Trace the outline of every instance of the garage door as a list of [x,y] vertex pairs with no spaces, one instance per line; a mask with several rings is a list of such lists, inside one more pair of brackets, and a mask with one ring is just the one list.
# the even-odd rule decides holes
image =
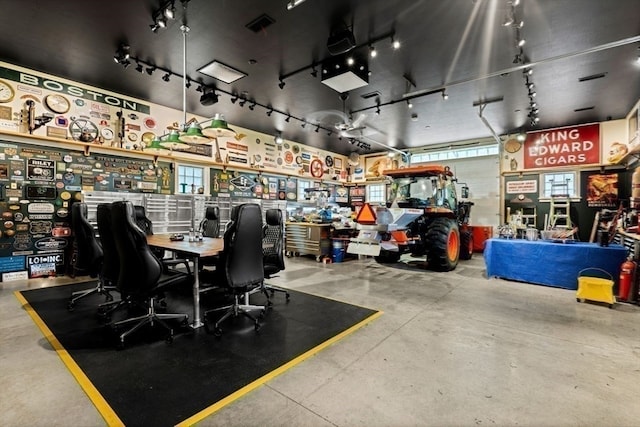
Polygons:
[[[458,179],[459,184],[466,183],[470,190],[469,200],[474,203],[471,212],[470,225],[494,226],[494,234],[500,222],[500,198],[499,157],[497,156],[487,156],[459,159],[451,159],[437,163],[445,165],[450,167]],[[461,185],[457,185],[459,197]]]

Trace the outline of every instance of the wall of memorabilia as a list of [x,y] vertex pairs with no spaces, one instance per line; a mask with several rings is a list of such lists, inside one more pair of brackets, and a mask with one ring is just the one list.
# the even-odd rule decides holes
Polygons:
[[[184,117],[181,111],[154,104],[6,63],[0,61],[0,129],[12,132],[92,143],[104,147],[122,148],[133,151],[149,151],[149,146],[154,137],[161,137],[165,143],[164,148],[155,150],[159,154],[170,154],[178,161],[189,161],[208,162],[222,166],[248,168],[277,174],[290,175],[318,180],[347,181],[347,157],[292,141],[286,140],[281,144],[276,144],[273,137],[228,123],[236,132],[235,137],[222,137],[205,144],[171,144],[167,141],[170,131],[179,129]],[[188,115],[187,122],[200,122],[204,128],[209,124],[206,117]]]
[[148,193],[173,194],[173,170],[170,163],[161,161],[156,163],[149,160],[93,154],[85,155],[84,151],[74,151],[0,141],[0,272],[4,281],[15,276],[19,278],[31,278],[62,273],[68,268],[71,246],[71,229],[70,218],[71,204],[81,199],[82,191],[104,191],[128,193]]

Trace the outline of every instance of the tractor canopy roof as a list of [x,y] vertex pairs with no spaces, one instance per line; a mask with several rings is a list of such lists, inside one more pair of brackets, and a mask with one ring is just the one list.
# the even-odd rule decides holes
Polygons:
[[429,165],[427,166],[416,166],[407,168],[387,170],[384,170],[382,174],[396,178],[401,177],[421,177],[430,176],[447,175],[451,177],[454,175],[448,166],[438,165]]

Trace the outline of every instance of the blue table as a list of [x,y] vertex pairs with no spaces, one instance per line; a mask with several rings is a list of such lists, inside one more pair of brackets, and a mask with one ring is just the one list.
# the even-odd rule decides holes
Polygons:
[[[621,265],[627,257],[627,251],[622,245],[611,245],[607,247],[602,247],[595,243],[575,242],[567,243],[559,243],[547,241],[532,241],[516,239],[488,239],[485,245],[484,256],[488,277],[495,277],[543,285],[577,290],[577,279],[583,269],[592,267],[601,269],[606,271],[617,281]],[[606,275],[591,271],[584,275],[600,277],[606,277]]]

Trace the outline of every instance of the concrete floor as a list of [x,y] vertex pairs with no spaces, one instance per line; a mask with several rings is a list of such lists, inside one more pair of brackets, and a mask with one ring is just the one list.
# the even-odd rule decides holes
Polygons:
[[[381,317],[202,421],[201,426],[492,426],[640,426],[640,308],[619,303],[613,310],[596,304],[576,303],[574,291],[485,278],[483,258],[477,254],[472,261],[463,262],[451,273],[434,273],[404,264],[378,265],[371,258],[326,265],[305,257],[287,259],[287,270],[270,283],[385,311]],[[0,426],[104,426],[103,419],[12,294],[13,290],[59,284],[59,278],[0,284]]]

